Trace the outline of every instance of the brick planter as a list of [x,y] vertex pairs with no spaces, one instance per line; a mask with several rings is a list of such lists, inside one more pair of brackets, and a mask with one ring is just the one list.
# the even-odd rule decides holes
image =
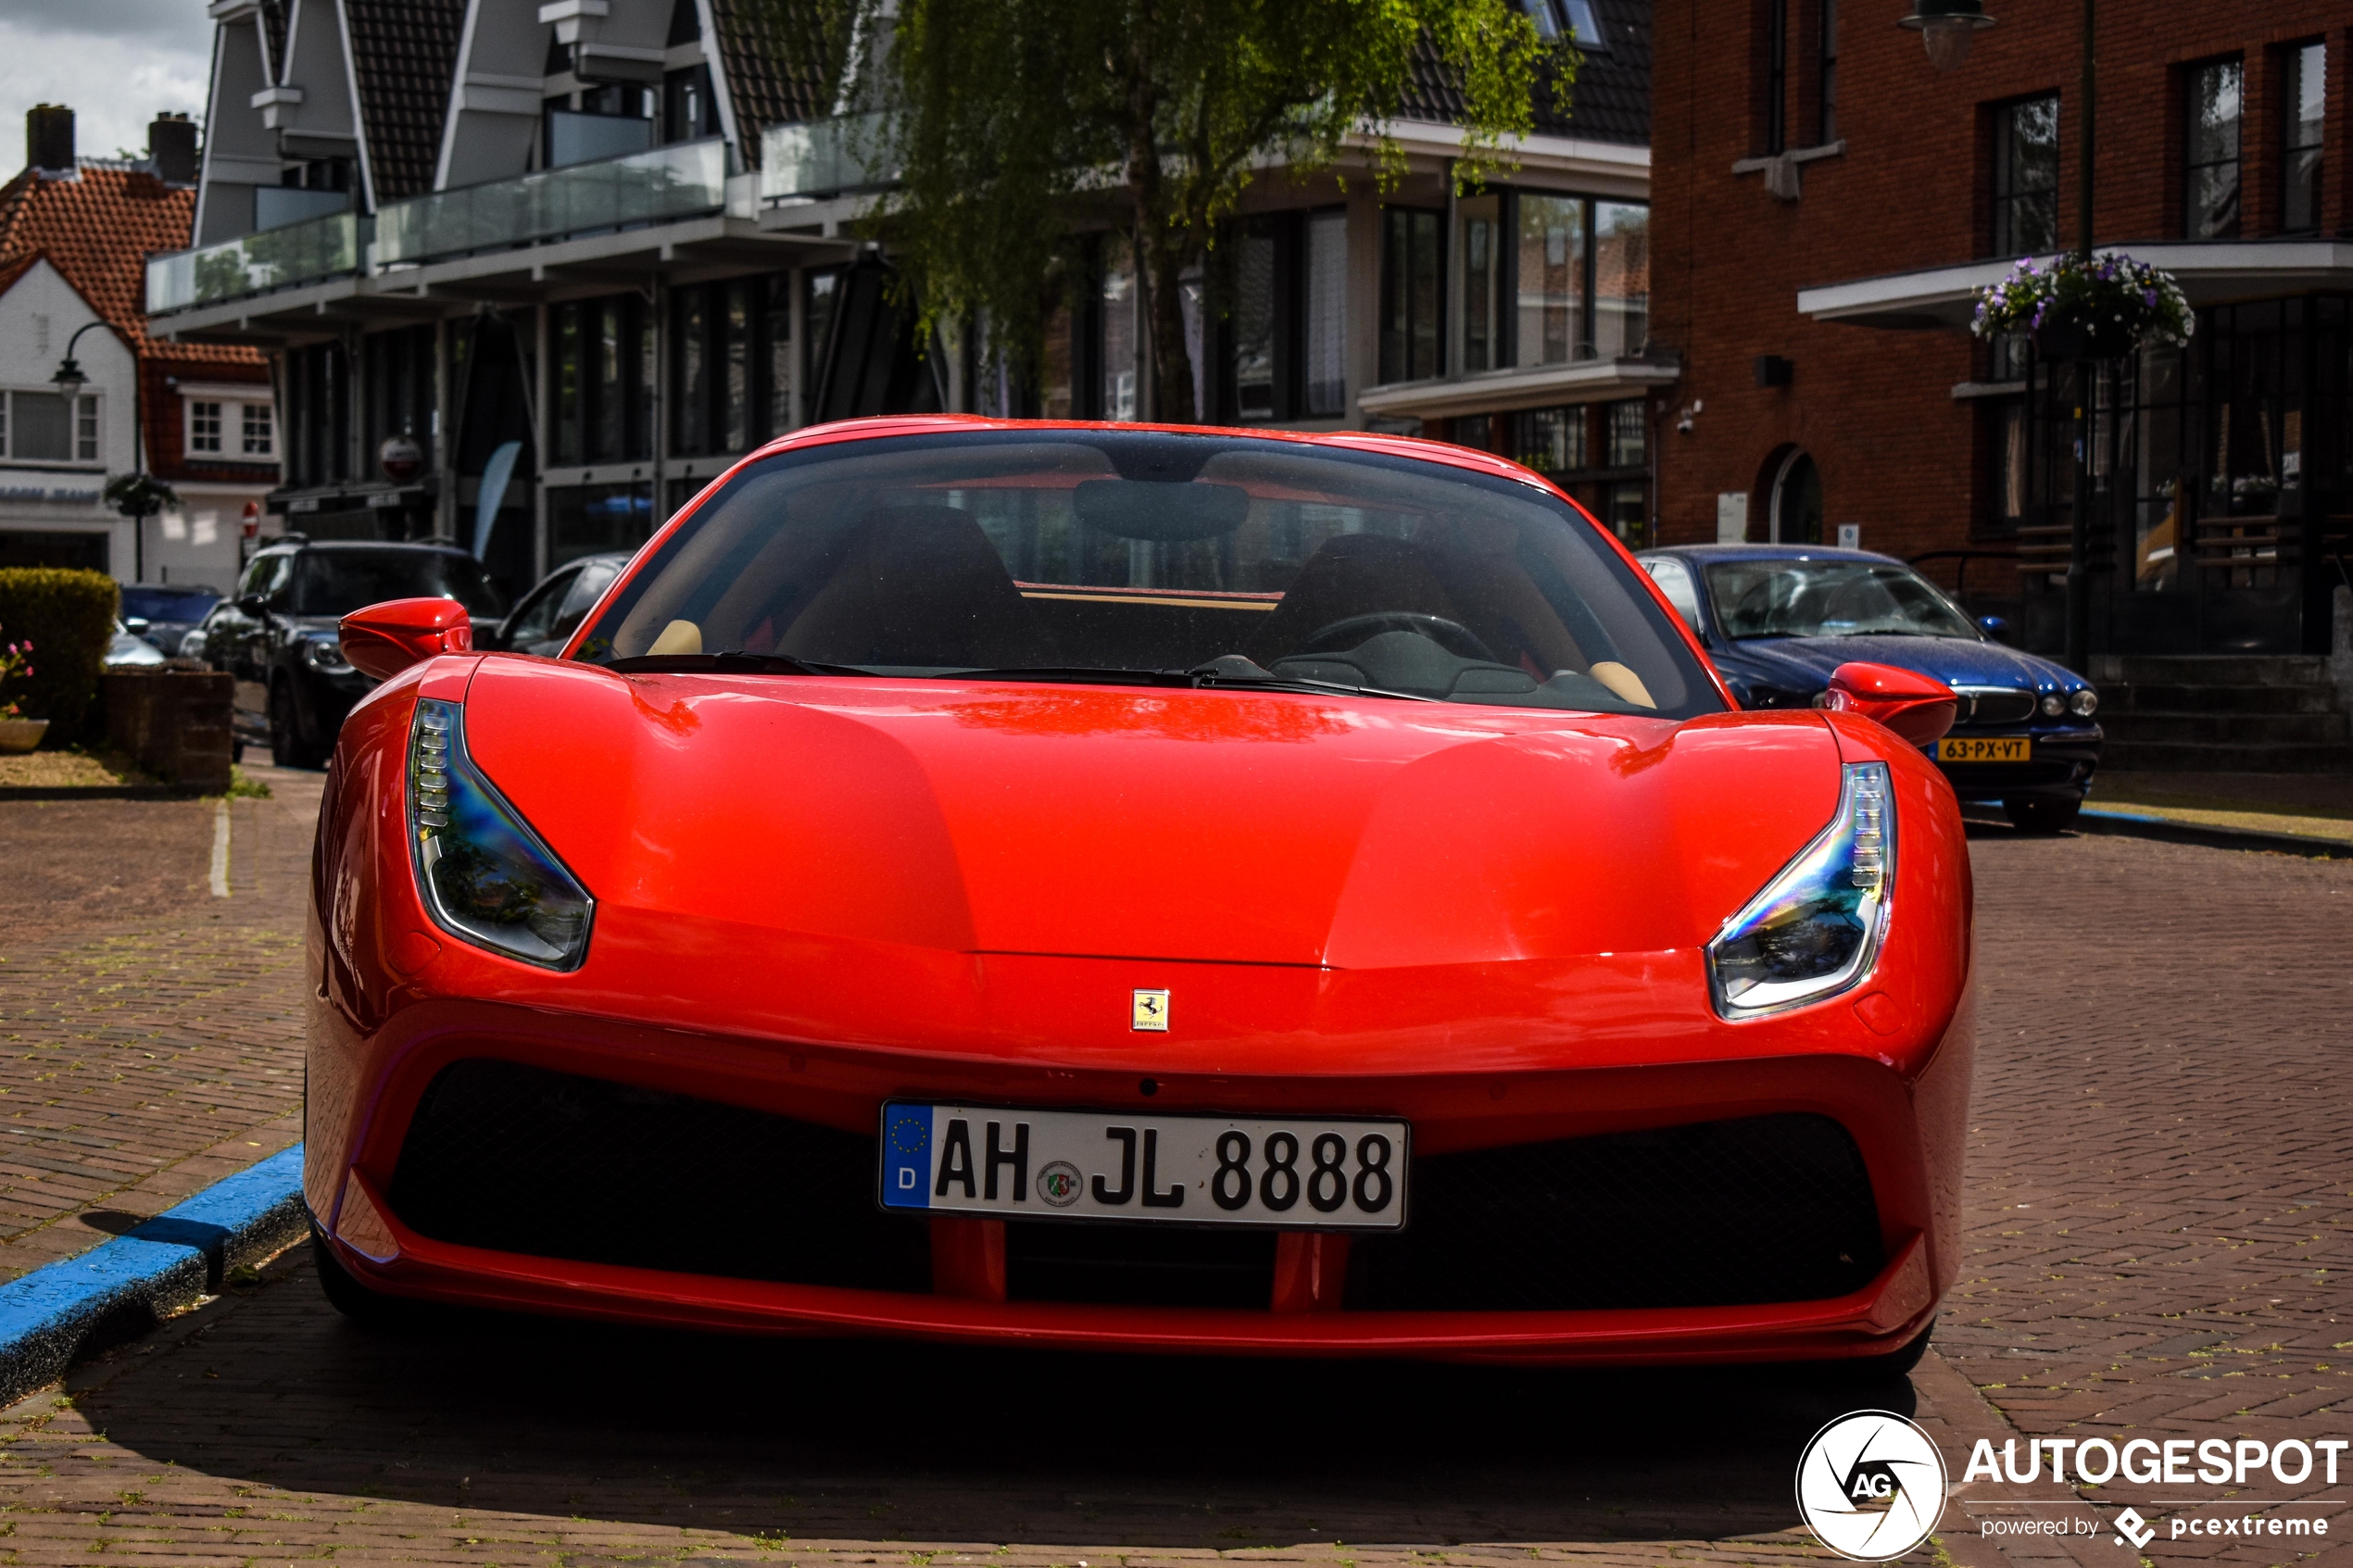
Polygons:
[[134,759],[143,770],[166,783],[206,794],[225,791],[231,783],[233,678],[225,673],[161,672],[103,674],[99,681],[109,744]]

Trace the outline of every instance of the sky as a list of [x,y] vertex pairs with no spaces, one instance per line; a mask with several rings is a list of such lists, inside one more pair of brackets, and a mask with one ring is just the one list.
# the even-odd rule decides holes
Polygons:
[[77,151],[85,156],[115,156],[120,149],[145,156],[147,123],[160,111],[185,112],[200,120],[206,107],[213,24],[208,17],[206,0],[0,0],[0,181],[11,177],[26,164],[25,112],[38,103],[63,103],[76,110]]

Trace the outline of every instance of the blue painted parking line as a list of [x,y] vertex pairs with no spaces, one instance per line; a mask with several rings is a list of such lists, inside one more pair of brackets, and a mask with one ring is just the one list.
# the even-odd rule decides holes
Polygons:
[[59,1377],[82,1350],[132,1336],[220,1285],[228,1269],[269,1256],[306,1234],[308,1223],[301,1190],[303,1147],[296,1145],[201,1191],[175,1207],[82,1255],[52,1263],[0,1286],[0,1404],[6,1404]]

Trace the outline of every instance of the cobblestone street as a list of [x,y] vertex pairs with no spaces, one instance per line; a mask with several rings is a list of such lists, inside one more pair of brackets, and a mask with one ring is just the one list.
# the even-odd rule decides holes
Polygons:
[[[2340,1064],[2353,1035],[2353,864],[2095,837],[2032,841],[1993,827],[1976,831],[1982,1039],[1968,1195],[1971,1256],[1913,1386],[1841,1387],[1802,1372],[1541,1374],[1444,1367],[1117,1361],[877,1344],[720,1338],[472,1319],[408,1340],[361,1334],[324,1306],[299,1248],[241,1286],[0,1416],[0,1562],[205,1562],[1140,1564],[1212,1557],[1340,1563],[1771,1562],[1828,1557],[1794,1526],[1791,1474],[1804,1441],[1829,1417],[1872,1404],[1917,1412],[1958,1480],[1975,1439],[2353,1436],[2338,1410],[2353,1340],[2347,1223],[2353,1196],[2353,1098]],[[273,798],[232,803],[228,898],[208,886],[218,819],[213,802],[0,805],[0,840],[30,892],[0,923],[0,1210],[11,1273],[67,1254],[299,1136],[300,887],[319,775],[271,773]],[[2303,1486],[2082,1488],[1963,1484],[1922,1563],[2353,1561],[2353,1476],[2316,1474]],[[2112,1513],[2129,1500],[2160,1529],[2142,1554],[2096,1535],[1983,1537],[1981,1520]],[[2326,1538],[2171,1539],[2170,1517],[2270,1511],[2331,1520]],[[120,885],[90,886],[69,868],[119,846]]]

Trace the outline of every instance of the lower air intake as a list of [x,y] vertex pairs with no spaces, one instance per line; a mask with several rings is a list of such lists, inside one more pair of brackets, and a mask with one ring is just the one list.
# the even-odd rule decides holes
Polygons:
[[873,1197],[877,1161],[875,1137],[729,1105],[496,1060],[473,1059],[446,1067],[426,1089],[406,1136],[388,1195],[393,1210],[409,1228],[436,1240],[524,1255],[761,1281],[919,1292],[929,1290],[928,1238],[925,1222],[880,1213]]
[[1820,1115],[1783,1114],[1414,1159],[1409,1227],[1400,1235],[1353,1241],[1348,1305],[1356,1310],[1581,1310],[1729,1306],[1812,1300],[1845,1295],[1867,1285],[1884,1264],[1880,1225],[1869,1176],[1854,1140],[1835,1120]]

